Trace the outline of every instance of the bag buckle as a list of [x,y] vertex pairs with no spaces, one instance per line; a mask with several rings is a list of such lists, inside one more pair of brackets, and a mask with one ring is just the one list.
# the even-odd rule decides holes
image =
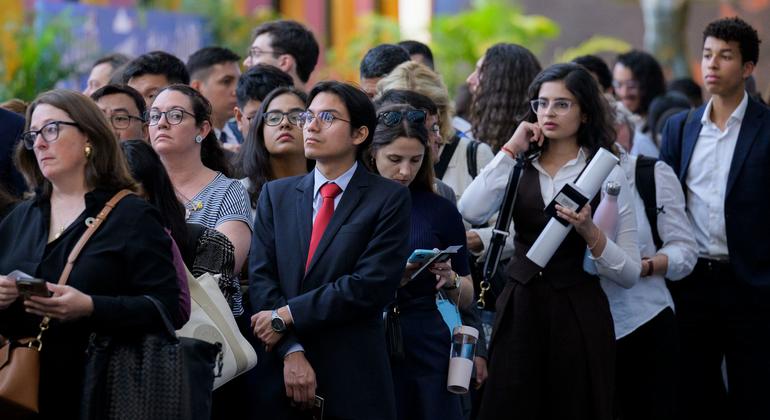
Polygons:
[[39,326],[40,330],[37,336],[29,342],[28,347],[32,349],[36,349],[38,352],[41,351],[43,345],[42,340],[42,336],[45,331],[49,328],[49,323],[50,317],[44,317]]

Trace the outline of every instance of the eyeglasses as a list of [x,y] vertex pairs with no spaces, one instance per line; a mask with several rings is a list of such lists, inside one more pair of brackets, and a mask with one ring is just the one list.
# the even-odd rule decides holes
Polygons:
[[141,122],[145,122],[144,118],[139,117],[125,114],[114,114],[109,117],[112,127],[118,129],[124,129],[130,127],[131,119],[135,119]]
[[546,99],[535,99],[530,101],[531,109],[537,114],[544,114],[550,109],[557,115],[564,115],[568,113],[572,105],[572,101],[564,99],[558,99],[551,102]]
[[31,150],[34,148],[34,144],[37,138],[39,133],[45,141],[50,144],[58,140],[60,129],[60,125],[67,125],[76,127],[80,127],[78,123],[66,121],[51,121],[39,129],[41,130],[32,130],[22,133],[20,137],[26,149]]
[[624,87],[627,89],[632,90],[638,90],[640,86],[639,82],[635,80],[619,81],[615,80],[614,79],[612,83],[614,90],[618,90]]
[[264,118],[265,124],[269,126],[276,126],[280,125],[283,120],[285,115],[290,124],[295,125],[299,125],[300,116],[304,111],[290,111],[285,113],[280,111],[275,110],[264,113]]
[[259,48],[255,47],[251,47],[248,52],[249,57],[253,59],[255,59],[259,56],[263,54],[279,54],[279,52],[277,51],[260,50]]
[[300,113],[299,117],[298,124],[300,128],[304,128],[306,125],[311,124],[314,119],[318,119],[320,125],[324,128],[329,128],[334,121],[339,120],[350,123],[350,121],[336,116],[328,111],[323,111],[315,115],[311,112],[308,111]]
[[191,113],[181,109],[174,109],[167,111],[163,112],[155,110],[151,110],[148,115],[148,126],[154,126],[158,125],[163,115],[167,116],[166,117],[166,121],[171,125],[176,125],[180,124],[183,120],[185,114],[195,117],[195,115]]
[[378,116],[378,121],[388,127],[392,127],[400,123],[405,118],[409,123],[418,124],[424,124],[427,117],[427,112],[423,110],[415,109],[410,110],[390,111],[381,112]]
[[430,131],[434,133],[435,134],[440,134],[440,126],[438,122],[435,123],[430,126]]

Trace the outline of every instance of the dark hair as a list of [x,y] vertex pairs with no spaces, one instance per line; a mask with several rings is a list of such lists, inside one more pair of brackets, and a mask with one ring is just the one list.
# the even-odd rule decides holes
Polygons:
[[170,84],[189,84],[190,77],[185,65],[180,59],[175,56],[163,51],[153,51],[144,54],[127,63],[122,74],[122,83],[126,84],[133,78],[142,76],[147,74],[154,75],[161,75],[165,76]]
[[425,64],[433,70],[434,70],[434,59],[433,54],[429,46],[425,44],[418,41],[412,40],[406,40],[398,43],[399,46],[404,47],[411,56],[417,54],[421,55],[425,57]]
[[374,106],[372,102],[363,90],[353,85],[337,81],[322,81],[314,86],[309,95],[306,105],[309,107],[315,97],[321,93],[328,93],[336,95],[344,103],[350,118],[351,134],[356,130],[364,126],[368,128],[368,134],[364,142],[357,147],[356,154],[356,158],[360,160],[371,143],[373,135],[377,122]]
[[541,69],[540,65],[536,57],[527,49],[515,44],[500,43],[493,46],[486,51],[482,66],[479,71],[480,81],[478,90],[475,94],[471,110],[472,133],[475,138],[490,145],[495,153],[509,139],[529,109],[529,105],[526,100],[527,88]]
[[302,82],[307,82],[317,63],[319,55],[319,46],[312,32],[303,25],[295,21],[289,20],[278,20],[269,22],[262,24],[255,29],[252,41],[262,34],[266,33],[271,36],[271,47],[275,57],[281,54],[288,54],[295,58],[297,75]]
[[249,100],[263,101],[268,94],[275,89],[282,86],[294,87],[294,83],[292,77],[275,66],[264,64],[259,64],[250,68],[239,77],[236,89],[237,104],[239,108],[243,109]]
[[753,27],[743,20],[738,17],[725,18],[714,21],[707,25],[703,33],[703,43],[709,37],[713,37],[726,42],[738,42],[742,60],[742,63],[751,62],[756,65],[758,61],[760,40],[757,32]]
[[679,78],[681,79],[676,79],[669,82],[667,88],[668,92],[680,92],[688,98],[692,107],[699,107],[703,102],[702,88],[691,78]]
[[[572,63],[563,63],[550,66],[537,75],[529,88],[529,100],[538,99],[540,89],[545,82],[563,81],[566,87],[575,97],[582,113],[586,119],[580,126],[577,133],[577,142],[579,146],[588,149],[589,158],[593,156],[600,148],[604,147],[611,151],[615,151],[613,145],[616,137],[613,115],[610,111],[608,103],[592,76],[583,66]],[[531,122],[537,122],[537,116],[530,108],[526,119]],[[548,140],[543,146],[548,148]]]
[[385,76],[400,64],[411,60],[408,50],[401,46],[392,44],[381,44],[367,51],[360,64],[360,78],[376,78]]
[[384,107],[395,105],[408,105],[414,108],[426,110],[429,114],[438,115],[438,108],[434,102],[428,97],[419,93],[412,91],[400,89],[386,90],[383,94],[374,101],[375,108],[379,111]]
[[130,57],[124,54],[118,53],[114,53],[101,57],[94,62],[92,68],[105,63],[109,64],[112,68],[113,72],[130,61]]
[[144,99],[138,91],[128,85],[122,84],[117,85],[113,84],[108,84],[98,89],[91,94],[91,98],[94,102],[98,102],[103,97],[116,94],[124,94],[130,97],[134,102],[141,117],[145,119],[146,111],[146,103]]
[[160,212],[164,226],[170,230],[175,242],[182,248],[187,242],[187,228],[185,220],[185,208],[177,198],[173,185],[159,157],[152,147],[147,142],[140,140],[129,140],[120,143],[133,178],[139,182],[147,200]]
[[656,96],[665,93],[665,81],[662,69],[658,61],[649,53],[637,50],[633,50],[617,56],[617,62],[628,68],[631,72],[634,79],[639,83],[640,105],[639,110],[634,113],[645,115],[648,111],[650,103]]
[[572,60],[573,63],[581,65],[587,69],[590,72],[596,75],[599,83],[605,91],[612,88],[612,79],[613,81],[611,70],[605,61],[599,57],[594,55],[583,55]]
[[232,51],[226,48],[215,46],[201,48],[190,56],[187,61],[186,68],[190,76],[191,80],[202,80],[207,78],[210,74],[211,68],[216,65],[234,62],[238,63],[241,57]]
[[[29,130],[32,117],[36,108],[43,103],[63,111],[78,124],[78,128],[88,139],[91,150],[85,169],[85,177],[87,188],[94,189],[118,190],[125,189],[136,191],[136,184],[130,175],[126,162],[119,148],[117,140],[111,126],[93,100],[80,93],[64,89],[56,89],[39,94],[28,107],[25,122],[25,131]],[[50,197],[52,185],[43,175],[39,168],[34,152],[25,148],[23,142],[19,142],[16,147],[15,164],[32,188],[39,188],[44,199]]]
[[[403,137],[417,139],[423,146],[425,151],[422,163],[413,181],[409,186],[410,190],[435,192],[434,187],[434,175],[429,143],[429,136],[424,124],[419,124],[409,123],[405,117],[399,124],[389,127],[382,123],[378,123],[374,132],[373,139],[368,151],[369,159],[365,163],[370,167],[370,171],[379,174],[375,161],[375,155],[379,149],[390,144],[398,138]],[[380,111],[405,111],[414,109],[411,105],[391,105],[383,107]]]
[[659,135],[662,131],[668,118],[681,111],[688,110],[692,107],[690,100],[682,93],[674,91],[658,96],[651,102],[646,123],[650,130],[652,138],[659,147],[660,141]]
[[307,94],[291,86],[280,86],[269,93],[262,102],[237,158],[242,172],[241,176],[248,178],[250,183],[247,189],[252,207],[256,207],[257,200],[262,188],[267,182],[276,179],[270,161],[270,154],[265,145],[264,130],[264,116],[273,99],[287,93],[294,94],[304,104],[307,100]]
[[[212,128],[203,140],[201,144],[201,162],[211,170],[218,171],[228,177],[232,177],[232,171],[224,152]],[[211,116],[212,108],[210,102],[199,92],[188,85],[184,84],[173,84],[161,90],[158,95],[166,90],[180,92],[190,99],[197,126],[201,126],[206,121],[211,122]]]

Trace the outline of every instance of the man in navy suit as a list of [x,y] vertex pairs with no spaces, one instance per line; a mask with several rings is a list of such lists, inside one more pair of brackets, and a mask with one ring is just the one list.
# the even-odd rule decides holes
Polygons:
[[[256,392],[272,394],[262,412],[263,418],[307,418],[316,395],[325,400],[324,419],[395,419],[393,384],[389,366],[382,315],[385,305],[394,299],[408,253],[407,241],[410,224],[410,200],[407,188],[368,172],[359,159],[371,140],[376,123],[374,107],[364,92],[353,86],[338,82],[323,82],[313,87],[308,100],[308,110],[300,118],[304,136],[306,157],[316,160],[316,168],[309,174],[270,182],[263,189],[259,198],[249,267],[250,293],[255,315],[251,318],[255,334],[264,344],[270,355],[259,361],[284,370],[277,390],[270,382],[270,375],[258,383]],[[290,409],[290,401],[300,409]]]
[[[759,41],[757,32],[738,17],[711,22],[704,32],[702,67],[706,89],[712,96],[707,104],[689,113],[681,113],[671,118],[665,129],[660,157],[679,175],[686,196],[687,212],[694,228],[700,258],[691,276],[670,284],[675,303],[681,338],[681,354],[680,419],[718,418],[747,419],[770,419],[770,273],[770,221],[767,216],[770,208],[770,110],[750,97],[745,90],[745,81],[757,65]],[[724,359],[727,370],[727,390],[720,367]]]
[[10,193],[18,196],[22,194],[25,189],[24,180],[13,164],[14,149],[19,136],[23,130],[24,126],[24,118],[19,115],[4,109],[0,109],[0,184]]

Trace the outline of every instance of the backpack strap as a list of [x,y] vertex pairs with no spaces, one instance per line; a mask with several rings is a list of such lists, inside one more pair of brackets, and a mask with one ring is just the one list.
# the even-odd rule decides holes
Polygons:
[[434,166],[435,175],[437,179],[442,179],[444,176],[448,167],[449,163],[457,148],[460,141],[459,135],[455,134],[450,141],[450,142],[445,145],[441,153],[441,155],[438,161]]
[[480,142],[477,140],[471,140],[466,149],[466,156],[468,172],[473,180],[478,175],[477,152]]
[[[656,250],[661,248],[663,242],[659,235],[657,225],[657,217],[659,210],[657,206],[656,193],[656,185],[654,171],[657,159],[640,155],[638,155],[636,163],[635,184],[644,204],[645,213],[650,226]],[[664,210],[660,208],[660,213]]]

